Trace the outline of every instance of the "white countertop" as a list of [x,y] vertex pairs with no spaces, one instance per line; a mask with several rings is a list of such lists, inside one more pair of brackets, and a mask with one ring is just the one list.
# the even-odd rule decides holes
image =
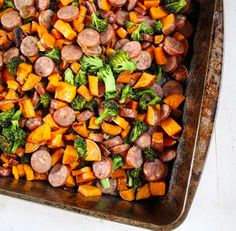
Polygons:
[[[177,230],[182,231],[186,230],[207,231],[211,230],[218,231],[224,230],[228,231],[235,230],[236,224],[236,1],[232,0],[224,0],[225,10],[225,56],[223,76],[223,81],[215,128],[210,147],[208,159],[206,163],[204,173],[191,209],[185,222]],[[33,203],[0,195],[0,230],[9,231],[40,231],[55,230],[59,231],[76,230],[111,230],[143,230],[138,228],[93,218],[51,207]]]

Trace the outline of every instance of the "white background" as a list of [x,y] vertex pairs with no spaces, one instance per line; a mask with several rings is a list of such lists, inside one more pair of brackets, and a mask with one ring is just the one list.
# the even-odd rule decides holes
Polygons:
[[[229,231],[236,230],[236,0],[224,0],[225,18],[225,53],[223,77],[223,81],[215,128],[208,158],[202,178],[201,182],[188,217],[181,227],[176,230],[180,231],[185,231],[194,230],[198,231],[211,230],[217,231],[224,230]],[[101,220],[58,209],[24,201],[0,195],[0,230],[9,231],[9,230],[20,231],[42,231],[55,230],[59,231],[76,230],[111,230],[141,230],[141,229],[111,222]]]

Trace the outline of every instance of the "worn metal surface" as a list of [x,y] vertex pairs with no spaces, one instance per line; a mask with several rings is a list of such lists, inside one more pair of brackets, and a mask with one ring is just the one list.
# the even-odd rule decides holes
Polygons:
[[7,195],[32,201],[65,209],[88,215],[94,216],[114,221],[147,228],[154,230],[170,230],[181,224],[186,217],[196,191],[206,157],[213,127],[221,80],[221,72],[223,56],[223,17],[222,0],[201,0],[196,2],[199,7],[198,21],[193,44],[193,55],[190,70],[190,76],[187,83],[186,91],[187,99],[185,105],[183,121],[184,123],[184,131],[178,149],[178,154],[173,167],[168,194],[165,198],[160,199],[154,198],[150,200],[139,202],[127,202],[115,197],[109,196],[85,198],[79,194],[61,189],[53,188],[42,182],[27,182],[23,180],[15,181],[11,178],[0,178],[0,193]]

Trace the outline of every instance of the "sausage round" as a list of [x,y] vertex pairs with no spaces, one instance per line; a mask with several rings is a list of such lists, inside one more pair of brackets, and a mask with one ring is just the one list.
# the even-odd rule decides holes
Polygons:
[[14,0],[14,4],[17,10],[21,11],[22,9],[29,6],[33,6],[34,5],[34,1],[36,0],[23,0],[25,1],[19,0]]
[[48,176],[48,180],[50,184],[54,187],[58,187],[63,186],[66,182],[67,179],[69,175],[69,169],[64,165],[60,164],[56,164],[51,170]]
[[58,18],[61,19],[66,22],[70,22],[78,18],[79,12],[78,7],[71,5],[67,6],[66,6],[59,9],[57,13]]
[[103,179],[109,177],[112,171],[112,162],[110,158],[105,158],[104,160],[96,162],[94,162],[92,167],[93,169],[93,171],[95,175],[98,179]]
[[160,159],[162,160],[160,161],[167,162],[173,160],[176,156],[176,150],[172,149],[168,149],[166,150],[162,153]]
[[98,46],[98,47],[87,49],[82,47],[82,50],[85,55],[90,56],[100,56],[102,52],[102,50],[101,46]]
[[134,110],[126,108],[121,108],[120,111],[119,115],[123,117],[134,119],[136,119],[138,117],[138,113],[137,110]]
[[163,98],[163,90],[161,86],[157,84],[154,84],[151,88],[154,90],[158,97],[159,96],[161,98]]
[[109,24],[106,31],[105,31],[101,33],[100,34],[101,45],[106,45],[115,37],[115,33],[113,27]]
[[137,69],[142,71],[147,69],[151,67],[152,61],[152,59],[150,53],[144,50],[140,52],[139,56],[134,59],[137,61],[136,66]]
[[93,112],[89,110],[86,110],[82,112],[77,115],[77,121],[80,122],[84,122],[88,120],[93,116],[94,116],[94,112]]
[[143,159],[142,152],[141,148],[137,146],[134,146],[130,148],[126,156],[126,160],[127,164],[135,168],[137,168],[141,167],[143,163]]
[[161,107],[161,120],[164,121],[165,120],[170,116],[171,110],[170,106],[166,104],[162,104]]
[[144,41],[140,43],[142,44],[141,45],[142,49],[144,49],[148,48],[151,44],[150,42]]
[[40,24],[44,25],[48,30],[51,26],[51,23],[54,16],[54,12],[52,10],[48,9],[48,10],[41,11],[38,18],[39,24]]
[[178,14],[177,16],[176,14],[175,21],[175,30],[178,31],[182,29],[185,25],[186,20],[186,16],[182,14]]
[[145,162],[143,168],[143,172],[145,177],[147,181],[157,181],[163,178],[165,172],[165,168],[164,164],[158,159],[156,159],[152,162]]
[[61,56],[62,60],[63,60],[69,63],[72,63],[79,60],[81,58],[82,54],[82,52],[79,46],[71,44],[69,45],[67,45],[62,48],[61,52]]
[[32,156],[31,157],[31,165],[34,171],[38,172],[39,173],[45,173],[50,170],[51,166],[52,159],[51,161],[51,156],[48,151],[43,150],[39,150],[35,152],[34,152]]
[[33,6],[28,6],[26,7],[21,9],[19,12],[21,18],[25,19],[31,16],[36,14],[36,8]]
[[126,43],[130,42],[130,40],[126,38],[122,39],[121,39],[117,41],[114,48],[115,48],[115,50],[121,49]]
[[41,11],[47,10],[50,6],[50,0],[36,0],[36,7]]
[[37,44],[38,40],[36,37],[32,36],[29,36],[25,37],[22,41],[21,46],[20,44],[20,49],[23,55],[24,55],[28,57],[37,56],[39,52],[39,49]]
[[128,53],[130,58],[134,58],[138,56],[139,56],[140,52],[141,54],[142,49],[141,44],[139,42],[135,41],[131,41],[127,43],[121,48]]
[[1,17],[1,21],[2,25],[6,30],[11,31],[18,26],[20,26],[22,23],[21,18],[18,12],[16,11],[11,11],[6,13]]
[[122,144],[123,143],[123,139],[119,136],[116,136],[112,138],[103,142],[103,146],[104,144],[107,148],[111,148]]
[[19,55],[19,49],[15,47],[13,47],[9,49],[3,54],[3,63],[6,64],[14,57],[20,56]]
[[101,150],[102,155],[106,157],[109,156],[110,152],[103,144],[99,144],[99,147]]
[[11,168],[7,168],[0,166],[0,176],[9,176],[13,173],[12,172]]
[[38,127],[43,124],[43,122],[42,117],[38,116],[35,117],[27,119],[26,124],[25,122],[25,126],[31,131],[34,130]]
[[164,97],[166,97],[172,94],[183,94],[183,86],[178,82],[174,80],[170,80],[168,81],[163,85],[162,90],[163,88]]
[[183,82],[185,81],[188,75],[188,69],[185,67],[187,66],[185,66],[181,64],[181,65],[178,66],[177,70],[175,70],[172,74],[172,76],[176,81]]
[[51,74],[52,74],[55,68],[55,64],[53,60],[50,58],[46,56],[41,56],[43,57],[39,57],[34,64],[34,69],[36,74],[42,77],[47,77]]
[[141,148],[143,150],[150,147],[151,145],[151,135],[146,132],[138,138],[135,143],[135,144]]
[[109,0],[110,4],[115,7],[121,7],[126,4],[126,1],[128,0]]
[[191,23],[187,20],[186,20],[185,24],[182,28],[181,27],[178,31],[182,34],[187,38],[189,38],[193,33],[193,28]]
[[130,147],[130,145],[128,144],[121,144],[119,145],[114,147],[110,149],[111,153],[116,153],[117,154],[127,151]]
[[105,189],[104,189],[99,181],[98,180],[96,184],[97,186],[97,187],[101,189],[102,193],[107,194],[111,194],[116,190],[117,186],[117,179],[110,179],[109,177],[110,187],[111,188]]
[[72,125],[75,120],[75,113],[73,109],[68,106],[64,106],[66,107],[62,107],[56,110],[53,115],[53,118],[57,124],[63,127],[67,127]]
[[128,11],[129,11],[133,10],[137,2],[137,0],[127,0],[126,6]]
[[80,46],[86,48],[84,49],[91,48],[96,48],[98,46],[100,42],[100,38],[99,33],[95,30],[88,28],[85,29],[79,33],[77,38],[77,42]]
[[117,24],[121,26],[124,26],[126,21],[127,19],[128,21],[128,12],[127,12],[123,10],[119,10],[116,14],[117,20]]
[[170,55],[180,55],[184,53],[185,52],[185,48],[184,48],[183,44],[176,39],[172,37],[169,36],[165,38],[164,43],[164,48],[166,52]]
[[178,65],[178,60],[176,56],[169,56],[167,59],[167,63],[164,65],[162,67],[164,71],[164,72],[171,73],[175,71],[177,69]]

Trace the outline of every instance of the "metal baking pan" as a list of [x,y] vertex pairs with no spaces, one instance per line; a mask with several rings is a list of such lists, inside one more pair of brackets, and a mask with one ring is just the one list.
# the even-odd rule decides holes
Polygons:
[[194,4],[196,15],[192,18],[195,25],[195,35],[193,40],[192,53],[192,58],[190,64],[190,74],[186,86],[186,93],[187,98],[184,109],[184,114],[183,118],[184,130],[179,144],[177,157],[174,163],[167,195],[163,198],[155,198],[140,202],[127,202],[112,196],[106,196],[89,198],[85,198],[78,193],[58,188],[53,188],[48,184],[41,182],[28,182],[24,180],[15,181],[13,178],[0,178],[0,193],[6,195],[44,204],[72,211],[83,214],[154,230],[170,230],[180,225],[186,217],[190,207],[198,185],[203,167],[205,161],[213,127],[219,93],[223,55],[223,11],[222,0],[195,0]]

